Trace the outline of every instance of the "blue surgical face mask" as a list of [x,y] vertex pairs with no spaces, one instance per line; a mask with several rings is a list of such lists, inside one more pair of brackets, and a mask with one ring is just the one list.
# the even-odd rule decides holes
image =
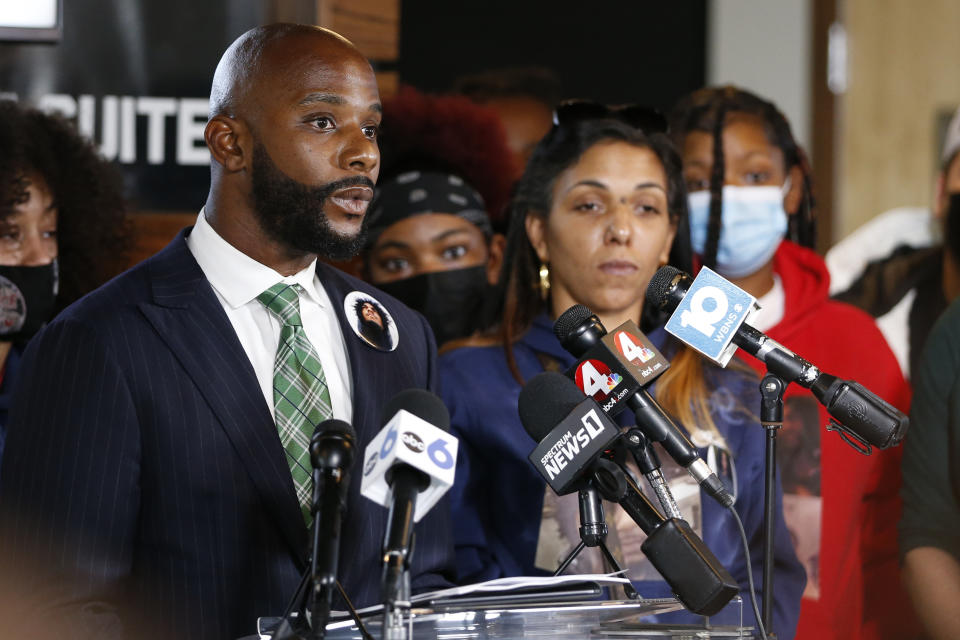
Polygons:
[[[783,206],[784,194],[790,190],[789,178],[783,187],[771,186],[723,186],[722,193],[721,231],[718,245],[716,271],[725,277],[738,278],[747,276],[757,271],[773,257],[788,228],[788,217]],[[688,197],[692,247],[696,253],[703,255],[706,241],[710,207],[710,192],[705,190],[690,193]]]

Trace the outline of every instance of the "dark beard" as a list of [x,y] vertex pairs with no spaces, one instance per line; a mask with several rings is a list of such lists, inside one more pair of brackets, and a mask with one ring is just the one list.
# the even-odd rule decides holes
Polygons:
[[344,187],[363,186],[375,187],[373,181],[364,176],[355,176],[339,180],[317,187],[312,187],[290,178],[275,165],[265,148],[258,141],[254,149],[252,180],[252,195],[255,214],[261,227],[270,238],[292,249],[306,253],[319,255],[332,260],[345,260],[357,255],[365,243],[369,217],[365,215],[359,232],[353,236],[342,235],[331,227],[323,210],[327,198]]

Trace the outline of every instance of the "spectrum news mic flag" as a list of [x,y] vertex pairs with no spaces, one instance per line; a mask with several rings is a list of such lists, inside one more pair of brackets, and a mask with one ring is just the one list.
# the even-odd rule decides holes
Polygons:
[[[652,277],[646,292],[646,300],[655,307],[672,314],[664,327],[667,331],[711,360],[725,367],[738,347],[765,363],[768,370],[788,383],[794,382],[808,388],[834,419],[833,425],[851,446],[864,453],[869,453],[871,444],[882,449],[896,445],[902,440],[909,425],[908,417],[855,381],[846,381],[820,371],[817,367],[746,323],[756,303],[755,298],[704,266],[695,279],[669,265],[661,268]],[[866,446],[857,446],[850,438]]]
[[531,379],[521,391],[518,404],[521,421],[526,431],[538,444],[528,458],[550,487],[559,494],[585,489],[592,483],[606,499],[617,502],[648,536],[640,548],[686,608],[700,615],[715,615],[740,591],[738,584],[712,552],[682,518],[665,519],[648,500],[628,475],[604,455],[607,449],[614,445],[620,434],[620,428],[607,417],[594,399],[585,396],[579,388],[565,376],[555,372],[543,372]]
[[562,347],[579,360],[566,373],[586,395],[592,396],[609,416],[614,417],[627,406],[632,410],[638,426],[650,441],[659,443],[676,462],[687,470],[705,492],[725,507],[732,506],[734,499],[721,480],[700,457],[696,449],[686,436],[645,388],[669,367],[669,363],[632,321],[627,321],[609,333],[600,320],[588,307],[579,304],[571,307],[558,317],[554,325],[555,333]]

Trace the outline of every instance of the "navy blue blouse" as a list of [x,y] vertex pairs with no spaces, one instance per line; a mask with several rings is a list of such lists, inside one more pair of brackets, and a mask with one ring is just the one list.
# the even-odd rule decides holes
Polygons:
[[[521,425],[517,409],[520,386],[510,372],[502,346],[460,348],[439,357],[441,393],[451,413],[451,430],[460,440],[455,484],[450,493],[459,582],[469,583],[511,576],[545,574],[534,565],[546,484],[526,458],[536,445]],[[764,484],[764,434],[757,420],[746,413],[756,414],[760,400],[758,380],[749,373],[706,366],[709,388],[726,392],[712,396],[739,402],[711,402],[712,417],[734,459],[738,491],[735,507],[745,527],[750,544],[755,584],[759,603],[762,584],[762,520]],[[794,637],[806,575],[797,560],[783,519],[779,481],[777,503],[774,629],[783,640]],[[742,544],[732,514],[701,492],[703,540],[742,586],[744,624],[755,624],[747,593],[747,573]],[[514,346],[515,359],[525,381],[544,370],[537,353],[545,354],[566,368],[575,362],[555,338],[549,318],[543,314]],[[672,594],[664,581],[634,582],[643,597],[668,597]],[[668,337],[661,328],[647,335],[662,352]],[[699,618],[687,612],[669,617],[671,622],[696,622]]]

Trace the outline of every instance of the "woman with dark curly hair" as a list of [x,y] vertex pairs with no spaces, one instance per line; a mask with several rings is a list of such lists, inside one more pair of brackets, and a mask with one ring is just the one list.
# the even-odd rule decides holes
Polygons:
[[2,456],[7,410],[23,346],[53,315],[124,268],[132,234],[126,220],[119,175],[66,120],[7,101],[0,101],[0,373],[0,452]]

